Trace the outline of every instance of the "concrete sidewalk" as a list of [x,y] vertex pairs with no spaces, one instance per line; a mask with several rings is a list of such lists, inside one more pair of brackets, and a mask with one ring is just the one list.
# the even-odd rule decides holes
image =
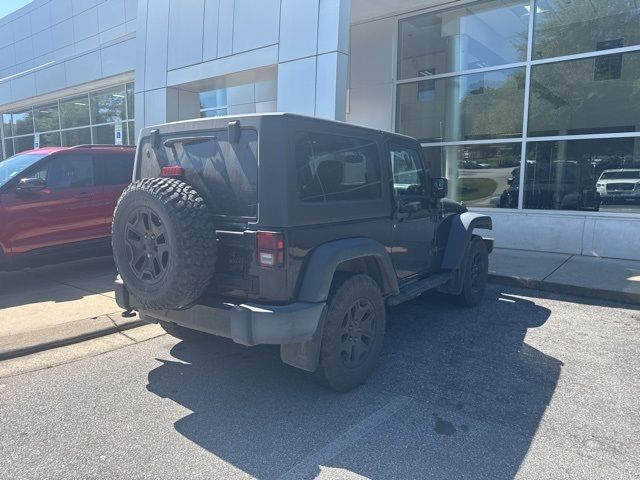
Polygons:
[[640,261],[635,261],[521,250],[496,248],[490,256],[490,281],[498,283],[580,296],[588,298],[640,304]]
[[115,268],[111,257],[99,257],[13,272],[0,272],[0,360],[24,355],[130,329],[142,325],[137,316],[123,319],[121,309],[116,305],[113,290],[113,281],[115,277]]

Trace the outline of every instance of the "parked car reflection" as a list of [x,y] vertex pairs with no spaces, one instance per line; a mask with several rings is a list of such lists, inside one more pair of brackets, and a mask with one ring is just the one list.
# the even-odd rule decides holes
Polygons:
[[614,170],[606,170],[602,172],[596,184],[596,188],[604,204],[623,204],[627,202],[636,202],[640,201],[640,169],[616,169]]
[[[575,161],[557,160],[550,163],[527,161],[525,178],[524,207],[532,209],[575,210],[585,210],[598,211],[600,206],[600,197],[595,187],[595,176],[593,166],[589,163],[582,163]],[[502,193],[498,199],[494,199],[492,203],[501,208],[517,208],[518,202],[521,167],[513,168],[511,177],[507,181],[509,185]]]

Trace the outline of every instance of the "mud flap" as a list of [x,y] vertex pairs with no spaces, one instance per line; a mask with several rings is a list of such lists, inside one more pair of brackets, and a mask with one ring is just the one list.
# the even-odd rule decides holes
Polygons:
[[280,347],[280,354],[282,362],[294,367],[310,372],[315,372],[319,364],[320,352],[324,326],[328,307],[325,305],[320,321],[312,339],[304,342],[289,344],[282,344]]
[[[452,271],[452,279],[437,290],[443,293],[456,295],[461,293],[465,274],[465,260],[472,237],[475,228],[492,230],[492,222],[491,217],[470,212],[465,212],[454,218],[450,228],[445,254],[440,268]],[[489,253],[493,248],[493,240],[489,239],[483,239],[487,245]]]

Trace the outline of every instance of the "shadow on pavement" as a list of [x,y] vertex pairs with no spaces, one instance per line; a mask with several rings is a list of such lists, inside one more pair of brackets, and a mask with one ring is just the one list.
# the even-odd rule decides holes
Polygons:
[[[420,299],[389,311],[386,344],[379,366],[367,385],[343,396],[319,388],[308,375],[280,364],[278,347],[259,347],[247,349],[220,338],[193,344],[179,343],[170,351],[175,360],[167,361],[149,374],[148,390],[181,405],[193,412],[175,423],[176,430],[191,441],[252,476],[260,478],[276,478],[313,453],[326,448],[342,434],[350,441],[329,448],[331,455],[320,462],[326,468],[342,469],[372,478],[513,478],[521,465],[556,386],[562,363],[524,343],[527,330],[542,327],[551,311],[528,300],[504,294],[492,286],[484,303],[473,309],[461,309],[438,297]],[[350,429],[400,397],[412,400],[392,417],[373,426],[357,438],[350,438]],[[309,476],[320,473],[314,461]]]
[[111,294],[113,290],[113,281],[116,274],[115,266],[111,255],[102,257],[90,258],[64,262],[37,267],[31,267],[10,271],[0,271],[0,284],[3,288],[0,292],[0,309],[16,307],[44,302],[51,302],[58,303],[75,301],[93,294]]

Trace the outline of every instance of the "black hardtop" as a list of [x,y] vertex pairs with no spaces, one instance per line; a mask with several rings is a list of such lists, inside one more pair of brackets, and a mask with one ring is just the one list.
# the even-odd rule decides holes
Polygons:
[[313,125],[319,129],[323,126],[344,129],[346,133],[351,132],[356,133],[377,134],[390,139],[405,142],[417,142],[413,137],[350,123],[299,114],[283,112],[270,112],[266,113],[233,115],[192,119],[173,122],[146,127],[141,132],[140,139],[147,137],[154,130],[159,130],[161,135],[168,135],[181,133],[203,131],[226,128],[230,122],[236,121],[240,122],[241,127],[252,127],[259,128],[268,125],[286,127],[295,127],[297,121]]
[[[351,202],[346,209],[343,202],[304,204],[298,199],[296,170],[292,137],[299,131],[311,130],[350,136],[369,138],[382,146],[385,142],[418,145],[417,141],[410,137],[338,121],[289,113],[265,113],[227,116],[180,121],[144,128],[141,133],[136,165],[136,179],[141,174],[140,163],[144,163],[147,156],[145,152],[149,147],[149,137],[152,131],[158,130],[162,138],[195,134],[204,134],[209,131],[226,129],[231,122],[239,121],[241,128],[255,128],[258,133],[258,214],[256,219],[249,219],[248,224],[256,224],[263,228],[276,228],[328,223],[339,221],[353,221],[391,215],[391,199],[389,189],[383,189],[383,195],[377,200],[361,202]],[[390,174],[382,156],[383,177]]]

